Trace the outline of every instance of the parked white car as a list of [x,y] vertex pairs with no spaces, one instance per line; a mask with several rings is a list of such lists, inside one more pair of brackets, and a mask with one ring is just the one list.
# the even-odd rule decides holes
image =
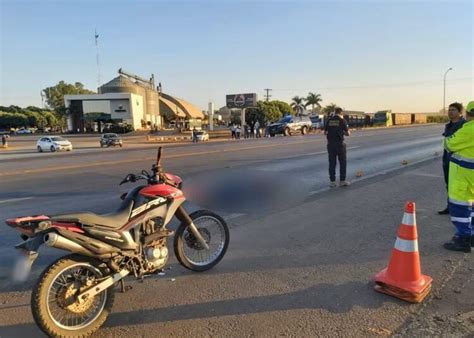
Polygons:
[[33,130],[24,128],[20,128],[22,129],[17,129],[19,130],[15,131],[15,134],[32,134],[33,132]]
[[205,131],[196,131],[195,136],[196,134],[197,141],[209,141],[209,134]]
[[71,151],[73,149],[72,146],[71,142],[64,138],[60,136],[44,136],[46,137],[41,137],[37,142],[37,148],[38,152],[49,151],[53,152],[61,150]]

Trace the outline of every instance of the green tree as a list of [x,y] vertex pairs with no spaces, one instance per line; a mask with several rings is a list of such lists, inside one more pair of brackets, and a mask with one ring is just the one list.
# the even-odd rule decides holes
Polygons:
[[40,108],[35,106],[29,106],[24,109],[21,110],[23,110],[35,112],[40,113],[42,113],[45,109]]
[[18,106],[12,105],[8,106],[0,106],[0,110],[1,112],[14,113],[21,112],[22,110],[22,108]]
[[288,103],[281,101],[276,100],[272,101],[257,101],[257,107],[253,108],[246,109],[246,123],[251,125],[255,123],[257,119],[262,126],[267,122],[271,122],[275,121],[279,119],[283,116],[289,114],[294,115],[294,111]]
[[42,114],[36,112],[24,110],[23,111],[18,114],[20,114],[26,116],[27,120],[27,125],[28,127],[32,127],[43,128],[46,124],[46,120]]
[[335,112],[334,111],[338,106],[334,103],[330,103],[332,104],[327,105],[322,109],[322,113],[326,115],[330,114],[331,112]]
[[57,126],[58,124],[58,120],[55,114],[51,112],[47,111],[43,111],[42,114],[46,121],[46,126],[53,128]]
[[292,98],[291,107],[293,107],[297,113],[298,114],[299,114],[304,110],[305,106],[304,104],[305,98],[297,96],[295,96]]
[[291,115],[295,115],[295,110],[287,103],[283,101],[275,100],[274,100],[270,102],[275,105],[277,107],[281,114],[281,116],[284,116],[289,114]]
[[309,92],[306,98],[306,102],[305,107],[311,105],[313,114],[315,111],[315,105],[319,107],[319,108],[321,107],[320,102],[322,102],[322,99],[320,94],[312,93],[314,92]]
[[75,94],[94,94],[94,92],[85,88],[83,84],[79,82],[73,84],[69,84],[61,80],[57,85],[50,87],[44,88],[43,92],[45,95],[47,104],[59,114],[64,115],[65,114],[64,95]]
[[28,118],[23,114],[7,112],[0,112],[0,128],[5,129],[15,128],[26,127],[28,124]]

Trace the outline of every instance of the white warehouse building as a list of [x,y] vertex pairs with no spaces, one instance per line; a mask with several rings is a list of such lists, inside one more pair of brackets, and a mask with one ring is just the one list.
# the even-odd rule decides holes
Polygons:
[[106,124],[116,124],[129,125],[133,130],[148,129],[161,129],[164,124],[164,120],[175,121],[203,120],[204,116],[198,108],[185,100],[168,95],[161,92],[161,87],[155,88],[153,75],[147,80],[119,69],[119,76],[98,88],[98,94],[65,95],[64,99],[67,110],[67,118],[68,130],[72,132],[101,131]]

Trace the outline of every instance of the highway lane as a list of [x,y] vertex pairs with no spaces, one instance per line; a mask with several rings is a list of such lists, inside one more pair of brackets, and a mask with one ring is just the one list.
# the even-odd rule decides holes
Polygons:
[[[292,208],[308,200],[313,195],[326,189],[328,181],[326,143],[323,135],[280,137],[258,140],[253,139],[220,143],[178,145],[165,147],[163,164],[166,169],[183,177],[186,194],[190,202],[186,206],[191,209],[203,207],[215,210],[230,218],[246,215],[264,215],[279,210]],[[117,185],[127,173],[149,169],[155,157],[156,148],[143,149],[113,149],[79,155],[75,154],[47,154],[42,158],[1,161],[0,186],[0,214],[2,219],[29,214],[51,214],[78,211],[90,211],[98,213],[112,212],[117,206],[119,195],[131,187]],[[434,157],[441,152],[441,125],[398,129],[382,129],[355,132],[348,140],[348,179],[354,180],[357,172],[363,172],[362,178],[403,167],[402,161],[413,162]],[[12,263],[7,257],[14,254],[12,246],[17,240],[17,234],[6,227],[0,227],[0,262],[4,277]],[[44,266],[55,254],[47,252],[40,260],[38,267]]]
[[[217,268],[205,274],[191,274],[179,266],[174,258],[170,259],[171,270],[163,277],[151,277],[143,283],[132,282],[133,291],[119,296],[112,316],[98,336],[114,337],[132,335],[161,336],[252,335],[298,333],[303,336],[322,331],[346,336],[351,331],[363,336],[368,328],[396,328],[416,309],[374,294],[366,284],[371,274],[385,265],[402,212],[403,201],[414,197],[419,203],[420,233],[424,267],[438,279],[445,278],[449,273],[440,262],[448,256],[439,250],[439,241],[450,237],[449,219],[433,218],[435,209],[444,203],[445,195],[439,161],[442,125],[392,130],[375,130],[356,132],[347,141],[349,152],[349,179],[355,179],[356,171],[363,171],[362,178],[373,177],[345,189],[328,189],[326,144],[323,135],[206,144],[167,146],[163,166],[185,178],[185,191],[189,198],[188,208],[208,207],[221,213],[229,222],[232,239],[228,254]],[[24,160],[2,161],[0,181],[0,218],[42,213],[49,214],[81,210],[103,213],[111,211],[118,205],[120,193],[131,187],[117,185],[126,173],[148,168],[155,156],[155,149],[124,150],[76,155],[54,156]],[[0,230],[0,302],[0,319],[7,326],[0,326],[0,335],[13,336],[39,335],[29,315],[28,292],[40,271],[61,253],[42,248],[31,278],[26,284],[12,284],[7,278],[16,254],[12,247],[18,240],[18,235],[4,225]],[[405,169],[404,160],[411,164],[421,160],[431,164],[421,169]],[[396,169],[404,169],[388,175],[383,174]]]

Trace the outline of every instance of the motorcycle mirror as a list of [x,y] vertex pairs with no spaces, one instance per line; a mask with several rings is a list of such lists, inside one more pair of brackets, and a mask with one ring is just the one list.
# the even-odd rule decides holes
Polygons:
[[162,152],[162,148],[161,145],[158,149],[157,157],[156,166],[159,167],[160,165],[161,158]]

